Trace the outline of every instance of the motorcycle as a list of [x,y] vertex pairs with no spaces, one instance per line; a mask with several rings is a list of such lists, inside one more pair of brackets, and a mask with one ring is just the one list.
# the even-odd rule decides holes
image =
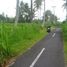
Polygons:
[[51,31],[50,25],[48,28],[47,26],[47,32],[50,33]]

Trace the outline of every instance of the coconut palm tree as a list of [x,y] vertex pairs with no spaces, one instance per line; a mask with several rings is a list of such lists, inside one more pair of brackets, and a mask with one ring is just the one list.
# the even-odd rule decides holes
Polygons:
[[42,1],[44,0],[35,0],[34,2],[35,4],[35,6],[38,10],[42,4]]
[[[34,2],[36,10],[36,12],[39,8],[40,11],[37,13],[40,13],[40,16],[41,16],[41,9],[42,1],[44,0],[35,0]],[[38,15],[39,15],[39,14],[38,14]]]
[[33,20],[33,10],[36,10],[34,12],[35,12],[41,7],[42,3],[43,0],[31,0],[31,22]]
[[17,0],[16,9],[16,14],[15,25],[17,25],[19,17],[19,0]]
[[44,27],[45,21],[45,0],[44,1],[44,13],[43,22],[42,27]]
[[33,0],[31,0],[31,11],[30,18],[32,23],[33,17],[33,13],[32,15],[33,11]]
[[42,5],[42,1],[44,2],[44,15],[43,22],[42,26],[44,26],[45,20],[45,0],[39,0],[35,0],[34,4],[35,2],[35,6],[38,10],[41,6]]

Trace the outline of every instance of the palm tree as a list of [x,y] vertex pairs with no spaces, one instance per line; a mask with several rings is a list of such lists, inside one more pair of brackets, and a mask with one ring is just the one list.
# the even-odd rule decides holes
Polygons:
[[[30,17],[32,22],[33,18],[33,13],[38,10],[39,9],[41,5],[43,0],[34,0],[36,1],[32,0],[31,1],[31,16]],[[34,4],[34,8],[33,6]],[[34,2],[33,3],[33,1],[34,1]],[[36,7],[36,10],[35,9]],[[35,11],[34,12],[34,10],[35,10]]]
[[41,7],[42,3],[43,0],[35,0],[34,3],[35,3],[35,7],[38,9]]
[[44,27],[45,21],[45,0],[44,1],[44,15],[42,27]]
[[44,1],[44,15],[43,22],[42,26],[44,26],[45,20],[45,0],[35,0],[35,5],[38,10],[41,6],[42,5],[42,1]]
[[17,0],[16,9],[16,14],[15,25],[17,25],[19,18],[19,0]]
[[32,15],[33,11],[33,0],[31,0],[31,11],[30,18],[32,23],[33,17],[33,13]]
[[[39,8],[40,10],[40,17],[41,15],[41,9],[42,1],[44,0],[36,0],[34,1],[36,10],[36,12]],[[39,15],[39,14],[38,13],[38,15]]]

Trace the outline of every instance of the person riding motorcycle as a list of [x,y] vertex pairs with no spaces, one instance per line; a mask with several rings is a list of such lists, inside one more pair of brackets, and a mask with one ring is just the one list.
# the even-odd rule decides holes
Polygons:
[[47,28],[47,32],[50,33],[51,31],[51,26],[48,26]]

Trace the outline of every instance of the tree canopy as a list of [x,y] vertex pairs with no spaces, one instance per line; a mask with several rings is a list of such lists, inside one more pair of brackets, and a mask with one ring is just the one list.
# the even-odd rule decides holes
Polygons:
[[52,13],[50,10],[47,10],[45,13],[45,21],[49,21],[52,22],[57,21],[57,17],[53,14]]

